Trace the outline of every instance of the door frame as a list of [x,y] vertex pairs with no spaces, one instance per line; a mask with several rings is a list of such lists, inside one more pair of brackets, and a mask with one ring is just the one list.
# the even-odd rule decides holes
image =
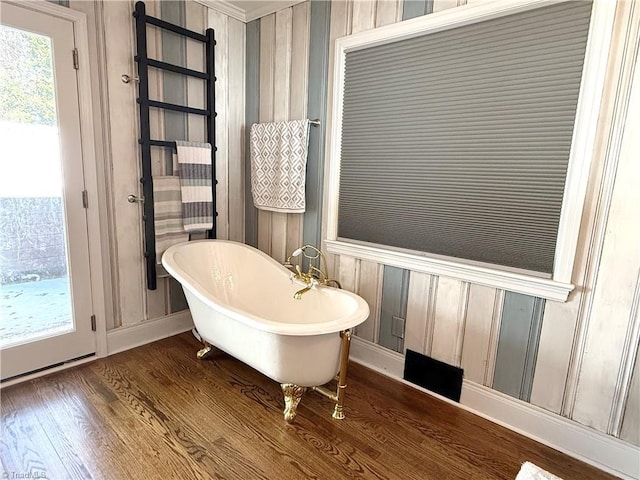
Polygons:
[[109,271],[107,258],[103,253],[103,247],[108,248],[108,240],[101,230],[100,221],[100,207],[106,208],[107,201],[99,195],[99,180],[105,182],[104,175],[99,172],[96,151],[96,142],[94,130],[94,112],[92,98],[89,50],[89,37],[87,15],[82,12],[50,3],[44,0],[28,1],[2,0],[2,3],[10,4],[23,9],[35,11],[66,20],[73,24],[75,42],[78,53],[78,61],[80,68],[76,70],[77,78],[82,159],[88,200],[87,217],[87,231],[89,250],[91,289],[93,312],[96,318],[96,353],[94,357],[52,368],[1,383],[0,388],[77,364],[84,363],[107,355],[106,316],[106,298],[104,273]]

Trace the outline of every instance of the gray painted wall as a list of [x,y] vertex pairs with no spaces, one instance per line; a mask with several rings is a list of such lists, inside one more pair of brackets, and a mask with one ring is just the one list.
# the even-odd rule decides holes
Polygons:
[[407,307],[409,276],[409,271],[395,267],[385,266],[383,276],[383,284],[381,305],[379,335],[379,344],[385,347],[398,352],[403,352],[404,347],[404,343],[403,339]]
[[251,170],[249,130],[251,125],[259,121],[260,89],[260,19],[246,23],[246,75],[245,122],[246,128],[245,137],[245,243],[257,247],[257,211],[254,206],[251,191]]
[[[162,60],[171,63],[182,66],[186,66],[186,39],[182,36],[163,29],[161,35]],[[163,101],[183,105],[187,105],[187,80],[185,76],[177,73],[162,71],[163,79],[162,86]],[[164,138],[168,140],[189,140],[187,125],[187,114],[179,112],[164,110]],[[185,5],[183,1],[165,0],[160,3],[160,17],[169,22],[186,27],[186,16]],[[169,277],[169,305],[170,313],[181,311],[189,308],[181,286],[173,277]],[[173,171],[172,150],[164,148],[152,153],[164,155],[165,174],[171,175]]]
[[69,1],[70,0],[47,0],[50,2],[64,7],[68,7],[70,6]]
[[432,13],[433,11],[433,0],[404,0],[403,5],[403,13],[402,20],[406,20],[420,16]]
[[544,310],[545,300],[511,292],[506,292],[504,302],[493,382],[493,388],[507,394],[526,401],[530,400],[531,391]]
[[[186,40],[183,36],[161,29],[162,38],[162,57],[163,61],[186,67]],[[163,71],[163,101],[182,105],[186,105],[187,93],[187,84],[185,75]],[[171,140],[188,139],[187,126],[187,113],[163,110],[165,139]],[[167,21],[185,27],[185,4],[181,1],[167,0],[160,2],[161,18]],[[168,149],[162,149],[165,156],[165,174],[172,175],[172,152]]]
[[303,243],[321,246],[322,200],[322,192],[324,177],[324,163],[326,126],[329,49],[329,33],[331,10],[331,2],[312,0],[311,5],[308,98],[307,110],[308,118],[320,120],[320,125],[310,129],[310,135],[307,165],[306,206],[303,223]]

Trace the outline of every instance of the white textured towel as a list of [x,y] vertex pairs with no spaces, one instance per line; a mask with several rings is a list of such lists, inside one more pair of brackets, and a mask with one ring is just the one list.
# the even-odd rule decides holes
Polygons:
[[254,205],[260,209],[288,213],[301,213],[305,211],[305,188],[309,130],[309,120],[297,120],[283,122],[261,123],[252,125],[250,132],[251,154],[251,182]]
[[538,467],[530,462],[526,462],[522,465],[521,469],[516,478],[516,480],[562,480],[561,478],[554,475]]
[[180,182],[178,176],[158,176],[153,178],[154,211],[155,244],[156,258],[158,263],[160,263],[162,255],[166,249],[175,244],[184,242],[189,240],[189,234],[185,232],[183,227]]
[[214,216],[213,207],[211,153],[211,145],[207,143],[201,143],[181,141],[177,141],[177,154],[178,172],[180,180],[182,203],[182,217],[185,231],[190,233],[203,231],[212,229]]

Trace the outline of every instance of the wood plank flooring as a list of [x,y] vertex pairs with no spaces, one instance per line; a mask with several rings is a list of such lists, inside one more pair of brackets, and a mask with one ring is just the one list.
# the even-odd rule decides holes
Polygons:
[[202,362],[195,358],[199,343],[187,333],[58,373],[1,390],[2,437],[0,450],[4,479],[30,473],[32,478],[63,479],[356,479],[514,479],[523,461],[530,461],[567,480],[609,479],[614,477],[499,426],[353,363],[350,367],[345,421],[331,420],[332,403],[315,392],[306,392],[293,425],[287,425],[282,418],[283,401],[279,385],[219,350]]

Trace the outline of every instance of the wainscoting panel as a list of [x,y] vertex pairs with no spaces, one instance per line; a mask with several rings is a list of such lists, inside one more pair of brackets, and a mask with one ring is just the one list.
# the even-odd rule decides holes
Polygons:
[[350,256],[343,255],[339,257],[338,275],[337,276],[342,288],[352,292],[357,293],[357,289],[359,272],[359,265],[360,261]]
[[435,306],[433,338],[430,356],[436,359],[455,366],[461,366],[462,351],[466,313],[469,291],[469,283],[441,276],[438,280]]
[[383,299],[383,292],[384,266],[376,263],[358,259],[346,255],[336,256],[329,255],[327,260],[329,264],[329,269],[333,271],[336,279],[340,282],[342,288],[360,295],[367,301],[370,309],[370,314],[367,320],[356,328],[355,334],[359,337],[371,342],[378,342],[380,329],[381,307]]
[[359,263],[358,285],[357,292],[368,304],[370,309],[370,314],[368,319],[364,323],[357,327],[356,333],[359,337],[378,344],[378,335],[380,328],[380,320],[382,296],[384,266],[370,261],[361,260]]
[[544,305],[544,300],[517,293],[507,292],[504,297],[504,301],[494,374],[492,385],[493,388],[506,394],[528,401],[530,396],[531,388]]
[[[406,323],[407,301],[409,277],[409,271],[391,266],[384,266],[379,332],[377,344],[398,352],[403,352],[404,323]],[[402,324],[402,328],[395,327],[396,323]]]
[[406,349],[410,349],[429,356],[432,342],[433,326],[429,313],[429,305],[430,293],[432,286],[432,276],[421,272],[410,272],[408,293],[407,298],[407,306],[404,345]]
[[582,297],[582,292],[575,292],[569,296],[568,302],[563,303],[550,301],[546,303],[538,349],[538,354],[531,395],[531,403],[556,413],[560,413],[562,408],[565,386],[571,360],[572,350],[577,323],[577,319]]
[[461,366],[464,370],[465,378],[481,385],[485,383],[488,361],[490,354],[491,334],[500,318],[493,316],[496,309],[496,301],[500,300],[497,289],[478,285],[470,285],[468,305],[465,325]]

